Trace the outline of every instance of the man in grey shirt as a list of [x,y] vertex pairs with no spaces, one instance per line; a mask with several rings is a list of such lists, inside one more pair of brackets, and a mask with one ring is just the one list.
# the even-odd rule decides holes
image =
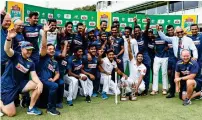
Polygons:
[[197,60],[198,58],[198,52],[196,47],[194,43],[191,38],[188,37],[184,35],[184,32],[182,28],[178,27],[177,26],[175,30],[176,36],[170,37],[166,36],[164,33],[159,30],[159,25],[157,25],[156,28],[158,32],[158,33],[161,38],[162,39],[169,42],[172,42],[173,47],[173,51],[176,58],[178,58],[179,61],[180,57],[180,54],[183,49],[186,49],[192,51],[193,55],[192,60]]

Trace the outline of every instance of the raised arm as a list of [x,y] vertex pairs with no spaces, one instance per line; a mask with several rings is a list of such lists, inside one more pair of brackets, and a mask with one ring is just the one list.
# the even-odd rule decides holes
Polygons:
[[14,54],[14,50],[11,48],[12,40],[17,34],[14,29],[12,29],[8,31],[8,33],[4,47],[4,50],[9,57],[12,57]]
[[129,38],[127,39],[128,45],[128,53],[130,61],[134,58],[132,52],[130,39]]
[[41,56],[45,56],[47,52],[47,32],[51,29],[51,25],[45,24],[44,27],[42,37],[42,45],[40,53]]
[[169,37],[165,35],[161,30],[160,32],[159,25],[156,25],[156,28],[158,32],[158,34],[162,40],[169,42],[172,42],[174,39],[174,37]]

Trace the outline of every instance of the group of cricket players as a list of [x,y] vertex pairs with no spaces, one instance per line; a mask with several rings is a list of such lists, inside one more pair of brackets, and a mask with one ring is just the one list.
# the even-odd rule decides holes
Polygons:
[[[111,27],[111,31],[106,31],[108,24],[105,20],[100,22],[100,29],[87,29],[84,24],[78,23],[75,30],[73,32],[73,23],[70,21],[65,24],[64,28],[57,28],[57,19],[48,19],[46,24],[42,25],[38,24],[39,16],[37,12],[30,12],[29,17],[29,23],[25,24],[19,19],[13,20],[8,13],[2,12],[1,15],[1,84],[0,115],[6,115],[11,117],[16,115],[16,107],[18,104],[28,107],[27,114],[40,115],[43,113],[37,108],[40,104],[44,105],[50,115],[60,115],[59,109],[63,109],[63,97],[65,97],[67,106],[72,106],[78,95],[84,97],[86,102],[90,103],[93,97],[101,97],[104,101],[113,95],[120,95],[120,101],[133,100],[137,100],[137,96],[143,96],[148,95],[149,89],[149,84],[152,83],[150,95],[155,95],[161,92],[167,98],[171,98],[175,97],[175,92],[179,93],[179,98],[183,101],[183,105],[187,105],[191,104],[191,100],[202,98],[202,35],[198,33],[199,28],[197,24],[192,24],[190,27],[192,34],[188,35],[182,28],[178,27],[174,28],[173,25],[167,25],[164,32],[163,25],[156,25],[156,33],[150,27],[150,19],[146,18],[147,22],[146,27],[143,31],[137,23],[137,18],[134,18],[134,28],[126,26],[124,31],[120,31],[120,26],[119,21],[113,21]],[[162,73],[162,91],[159,91],[159,73]],[[10,29],[11,22],[14,22],[14,27]]]

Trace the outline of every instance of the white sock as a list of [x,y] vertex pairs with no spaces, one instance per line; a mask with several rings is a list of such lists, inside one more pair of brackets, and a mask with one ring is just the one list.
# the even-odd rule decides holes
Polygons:
[[32,109],[34,107],[30,107],[29,105],[29,109]]

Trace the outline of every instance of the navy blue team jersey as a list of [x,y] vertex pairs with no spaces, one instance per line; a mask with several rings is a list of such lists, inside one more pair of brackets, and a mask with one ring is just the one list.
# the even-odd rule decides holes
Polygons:
[[138,47],[138,51],[142,53],[147,52],[148,51],[147,47],[148,49],[148,38],[146,34],[147,33],[142,33],[141,35],[137,40]]
[[[118,38],[114,38],[114,41],[113,46],[111,46],[114,51],[114,54],[117,55],[118,55],[121,50],[121,46],[122,48],[124,46],[124,42],[123,38],[117,37]],[[124,54],[120,54],[122,55],[119,55],[119,59],[123,57],[121,56]]]
[[155,40],[155,48],[156,52],[155,56],[162,58],[168,57],[168,50],[166,50],[166,47],[168,47],[168,42],[167,42],[163,40],[159,37],[158,36]]
[[13,39],[12,43],[13,47],[14,50],[18,52],[21,52],[21,46],[20,45],[22,41],[25,41],[24,37],[22,33],[18,33]]
[[28,24],[24,26],[24,37],[26,41],[28,41],[33,44],[34,50],[33,48],[33,52],[31,58],[34,62],[39,60],[39,50],[38,39],[40,35],[39,32],[41,28],[42,30],[42,26],[40,25],[36,25],[32,26],[29,24]]
[[187,36],[190,37],[192,39],[198,51],[198,61],[202,62],[202,34],[199,34],[195,36],[191,35],[193,36]]
[[58,62],[53,59],[52,59],[47,55],[43,56],[40,56],[40,60],[39,65],[40,67],[38,71],[37,70],[38,74],[38,75],[41,81],[47,81],[49,79],[54,77],[55,76],[55,72],[59,72],[59,69]]
[[69,57],[68,62],[68,70],[69,70],[73,71],[71,72],[78,75],[81,73],[82,63],[82,59],[77,59],[76,56],[73,55]]
[[21,93],[23,89],[28,82],[29,80],[29,75],[31,71],[35,71],[35,66],[32,60],[30,59],[24,59],[20,53],[16,52],[15,51],[13,56],[8,59],[10,59],[8,64],[3,75],[2,74],[1,83],[1,100],[3,101],[4,105],[6,105],[14,101],[15,99],[15,98],[20,91]]
[[60,55],[62,52],[59,50],[57,50],[54,57],[55,57],[55,59],[58,63],[60,75],[60,78],[63,79],[63,77],[67,72],[68,60],[69,56],[68,54],[65,58],[61,58]]
[[175,58],[173,50],[173,47],[172,42],[168,42],[168,49],[169,47],[168,52],[169,58]]
[[81,35],[82,34],[77,33],[74,38],[72,42],[71,47],[70,47],[72,52],[74,52],[75,47],[83,47],[84,43],[83,43],[85,38]]
[[155,56],[155,41],[150,40],[148,43],[148,52],[151,59],[153,59]]
[[84,55],[82,59],[82,62],[84,66],[84,71],[86,71],[87,72],[95,75],[97,70],[96,67],[97,69],[97,59],[99,59],[95,56],[92,56],[92,60],[90,61],[88,61],[87,55]]
[[195,80],[198,81],[202,82],[202,77],[200,72],[198,71],[200,71],[198,63],[196,61],[190,60],[189,63],[185,64],[181,59],[180,61],[178,61],[176,65],[176,70],[175,68],[176,72],[180,72],[180,77],[182,77],[192,74],[196,74]]
[[1,65],[5,64],[8,60],[8,57],[4,50],[4,46],[6,39],[8,31],[3,29],[2,27],[1,32]]
[[71,44],[75,36],[75,34],[71,33],[73,34],[68,33],[66,34],[58,34],[57,37],[57,42],[56,49],[59,50],[61,49],[60,46],[61,41],[63,40],[67,40],[69,44]]

